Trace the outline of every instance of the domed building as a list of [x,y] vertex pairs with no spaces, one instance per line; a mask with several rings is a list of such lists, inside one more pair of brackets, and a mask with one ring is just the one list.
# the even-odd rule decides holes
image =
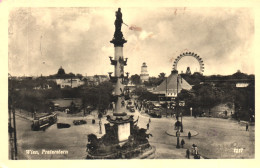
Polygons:
[[63,70],[62,65],[58,70],[58,71],[57,75],[61,76],[66,74],[64,68]]
[[66,74],[64,68],[63,70],[62,65],[58,70],[57,74],[53,75],[50,76],[52,80],[56,82],[57,85],[61,88],[73,88],[78,87],[84,84],[84,81],[83,81],[78,77],[71,73],[70,74]]

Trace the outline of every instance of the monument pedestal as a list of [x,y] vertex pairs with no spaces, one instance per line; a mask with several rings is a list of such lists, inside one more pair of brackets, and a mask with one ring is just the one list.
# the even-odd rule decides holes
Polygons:
[[[125,113],[114,113],[113,115],[109,116],[107,116],[107,119],[111,125],[115,128],[116,134],[115,136],[117,137],[120,147],[121,146],[126,142],[127,142],[129,137],[131,133],[131,123],[133,123],[133,115],[128,115]],[[111,130],[107,129],[106,132],[107,133]]]

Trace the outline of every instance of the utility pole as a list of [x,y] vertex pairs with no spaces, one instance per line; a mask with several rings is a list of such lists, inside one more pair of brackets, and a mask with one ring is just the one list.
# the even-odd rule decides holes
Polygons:
[[179,82],[178,77],[178,73],[177,75],[177,89],[176,98],[178,95],[178,84]]
[[177,141],[176,149],[177,147],[179,149],[180,148],[179,141],[179,139],[180,135],[179,128],[176,133]]
[[13,110],[13,119],[14,133],[14,160],[17,160],[17,143],[16,130],[16,126],[15,115],[15,111],[14,106],[12,110]]
[[[178,98],[178,82],[179,84],[178,77],[178,71],[177,74],[177,87],[176,100],[176,109],[177,115],[176,113],[177,117],[177,121],[179,121],[179,112],[178,107],[179,103]],[[178,127],[178,129],[179,129],[179,128]]]
[[[8,126],[9,132],[9,136],[10,148],[11,160],[17,160],[17,144],[16,129],[15,112],[14,102],[13,89],[12,81],[10,83],[11,87],[10,91],[9,89],[10,95],[11,96],[8,103],[9,105],[9,110],[8,108],[9,112],[8,112],[9,114]],[[12,123],[12,117],[13,119],[13,124]],[[12,124],[13,126],[13,128],[12,129]],[[13,79],[9,79],[11,80]]]
[[9,138],[9,150],[10,150],[9,152],[11,160],[14,160],[14,148],[13,141],[13,137],[12,133],[13,135],[13,130],[11,122],[12,122],[11,117],[12,119],[11,105],[9,105],[8,114],[9,114],[8,118],[9,116],[8,120],[9,118],[8,122],[8,126]]
[[72,75],[71,77],[71,89],[72,87]]
[[167,114],[168,110],[167,112],[168,105],[167,100],[167,76],[166,78],[166,94],[165,98],[166,106],[166,117],[167,119]]
[[183,128],[182,117],[182,111],[181,114],[181,128],[180,132],[183,132]]

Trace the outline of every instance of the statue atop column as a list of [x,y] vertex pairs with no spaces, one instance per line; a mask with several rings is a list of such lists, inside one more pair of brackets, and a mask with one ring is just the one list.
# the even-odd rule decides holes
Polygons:
[[118,11],[116,11],[116,19],[114,25],[115,23],[115,32],[121,32],[121,27],[123,22],[122,17],[121,8],[118,8]]
[[122,46],[123,48],[123,44],[127,42],[124,38],[121,29],[123,22],[122,17],[121,8],[118,8],[118,11],[115,12],[116,19],[114,23],[115,27],[114,37],[113,37],[112,41],[109,42],[113,43],[116,46]]

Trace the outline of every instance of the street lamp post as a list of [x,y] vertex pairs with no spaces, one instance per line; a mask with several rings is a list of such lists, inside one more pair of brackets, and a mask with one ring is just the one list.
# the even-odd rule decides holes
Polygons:
[[182,117],[182,113],[180,113],[181,117],[181,128],[180,132],[183,132],[183,128]]
[[9,105],[9,109],[8,110],[9,114],[8,119],[8,126],[9,136],[9,140],[10,146],[9,144],[10,152],[10,157],[13,161],[14,159],[14,151],[13,153],[14,149],[13,140],[13,134],[12,136],[13,132],[13,129],[11,124],[12,120],[11,122],[12,116],[12,110],[11,105]]
[[[18,156],[17,147],[17,141],[16,126],[15,109],[14,92],[12,77],[10,74],[9,74],[11,78],[10,80],[11,90],[7,90],[10,92],[10,99],[8,103],[9,103],[9,121],[8,127],[9,125],[9,138],[11,149],[10,148],[11,158],[13,160],[17,160],[17,154]],[[13,124],[13,129],[12,126],[12,122]],[[13,118],[13,123],[12,121]]]
[[166,100],[166,119],[168,115],[168,109],[167,111],[168,107],[168,104]]
[[190,107],[190,115],[192,118],[192,107]]
[[14,108],[12,109],[13,113],[13,120],[14,134],[14,153],[15,151],[14,156],[14,160],[17,160],[17,143],[16,128],[15,113],[15,109]]
[[168,105],[167,100],[167,76],[166,78],[166,90],[165,97],[166,111],[166,117],[167,119],[167,114],[168,110],[167,112]]
[[179,150],[180,146],[179,141],[180,133],[178,129],[176,133],[177,139],[177,143],[176,148],[178,148]]

